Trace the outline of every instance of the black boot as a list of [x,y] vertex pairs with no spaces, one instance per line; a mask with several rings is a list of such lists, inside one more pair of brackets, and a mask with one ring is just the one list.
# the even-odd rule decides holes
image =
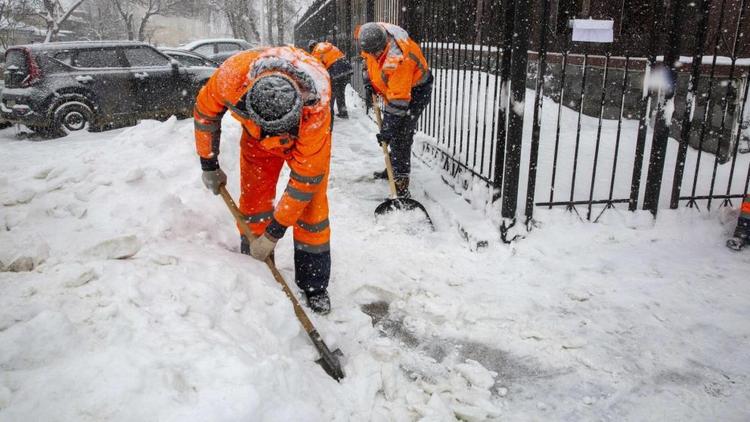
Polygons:
[[348,112],[345,108],[345,110],[341,111],[340,110],[336,116],[343,119],[348,119],[349,117]]
[[385,170],[378,172],[377,171],[373,173],[373,177],[375,180],[384,179],[382,180],[388,179],[387,170],[383,169]]
[[329,296],[326,289],[324,289],[319,291],[310,293],[306,293],[306,297],[308,306],[316,313],[321,315],[325,315],[329,313],[331,309],[331,305]]
[[409,185],[409,176],[405,177],[398,177],[394,180],[396,188],[397,198],[410,198]]
[[746,244],[745,240],[740,237],[734,237],[727,240],[726,245],[729,248],[735,251],[740,251],[744,248]]

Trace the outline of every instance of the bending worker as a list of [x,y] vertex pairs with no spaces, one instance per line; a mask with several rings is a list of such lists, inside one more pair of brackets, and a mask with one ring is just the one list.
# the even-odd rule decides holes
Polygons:
[[[194,111],[196,148],[199,153],[205,186],[217,195],[227,179],[218,162],[222,117],[227,110],[241,123],[243,131],[240,141],[240,179],[241,193],[239,206],[255,236],[252,240],[241,236],[241,251],[263,262],[270,256],[278,240],[283,237],[288,227],[293,225],[295,276],[296,283],[306,295],[308,305],[317,313],[330,312],[330,302],[327,290],[331,266],[329,240],[330,234],[326,193],[331,151],[330,84],[326,70],[319,62],[302,50],[290,46],[246,51],[233,56],[221,65],[198,94]],[[284,162],[291,168],[290,179],[278,203],[274,206],[277,182]]]
[[[366,66],[369,82],[374,92],[384,99],[383,121],[378,140],[389,145],[398,197],[409,197],[409,184],[411,149],[418,119],[431,98],[433,79],[426,60],[418,44],[411,39],[405,30],[393,24],[378,22],[370,22],[361,26],[355,36],[359,41],[360,50]],[[376,178],[388,178],[385,171],[375,173]]]
[[330,75],[333,94],[331,104],[331,110],[333,114],[334,102],[338,110],[337,117],[348,119],[348,113],[346,105],[345,92],[346,85],[350,83],[353,70],[351,65],[345,57],[344,53],[330,42],[319,42],[312,40],[308,44],[308,51],[324,65]]

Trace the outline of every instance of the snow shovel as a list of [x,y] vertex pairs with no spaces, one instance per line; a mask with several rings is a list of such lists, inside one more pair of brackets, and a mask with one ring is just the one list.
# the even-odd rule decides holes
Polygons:
[[[296,316],[311,340],[313,344],[320,354],[320,358],[316,361],[326,372],[330,376],[339,382],[345,376],[338,358],[344,356],[340,349],[331,352],[314,326],[309,318],[306,314],[271,258],[264,261],[272,273],[276,281],[281,285],[284,292],[292,303]],[[242,214],[224,185],[220,189],[220,194],[236,221],[244,235],[250,240],[254,237]]]
[[[398,198],[395,183],[392,166],[387,143],[381,143],[388,177],[390,192],[391,196],[377,207],[375,211],[375,215],[381,215],[389,213],[395,210],[405,210],[409,211],[417,209],[421,210],[424,214],[426,219],[430,226],[434,228],[432,221],[424,206],[416,200],[409,198]],[[378,126],[380,129],[382,126],[382,120],[381,111],[375,95],[373,95],[373,106]]]

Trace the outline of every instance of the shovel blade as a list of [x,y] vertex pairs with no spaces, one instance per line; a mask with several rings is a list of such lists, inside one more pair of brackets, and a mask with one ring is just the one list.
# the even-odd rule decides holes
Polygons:
[[341,366],[340,359],[344,354],[338,349],[332,352],[329,349],[317,331],[314,330],[308,333],[308,334],[313,344],[320,354],[320,358],[316,362],[324,369],[326,373],[337,381],[343,379],[345,375]]
[[318,364],[324,369],[326,373],[337,381],[339,381],[345,377],[344,373],[340,363],[340,359],[343,358],[343,352],[339,349],[337,349],[332,352],[328,351],[327,355],[321,354],[320,358],[315,361]]
[[409,211],[418,210],[422,212],[431,228],[434,226],[428,213],[422,204],[415,200],[410,198],[395,198],[393,199],[388,199],[378,206],[375,211],[375,215],[384,215],[398,210]]

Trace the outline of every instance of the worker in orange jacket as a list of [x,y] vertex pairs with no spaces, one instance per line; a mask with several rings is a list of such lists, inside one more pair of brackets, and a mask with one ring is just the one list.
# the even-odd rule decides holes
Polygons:
[[[369,81],[365,81],[365,85],[370,84],[374,92],[382,97],[384,102],[382,126],[377,140],[381,143],[386,142],[390,147],[390,154],[398,197],[409,197],[409,182],[411,149],[418,119],[431,99],[433,77],[419,45],[411,39],[405,30],[395,25],[381,22],[370,22],[361,26],[355,35],[358,40],[362,56],[364,60]],[[387,178],[386,170],[374,173],[376,178]]]
[[733,237],[727,240],[727,247],[737,251],[742,250],[746,244],[750,242],[750,195],[746,195],[741,206],[739,219]]
[[341,50],[329,42],[318,42],[312,39],[308,44],[308,51],[323,64],[328,71],[331,81],[333,94],[331,104],[332,113],[334,104],[336,105],[338,112],[336,116],[344,119],[348,118],[348,113],[346,105],[345,92],[346,85],[350,83],[353,70],[351,65]]
[[[202,178],[206,187],[216,194],[227,179],[218,162],[222,117],[227,110],[241,123],[243,131],[240,141],[241,194],[239,206],[254,235],[253,239],[241,238],[241,251],[265,262],[289,226],[293,226],[295,274],[295,280],[306,295],[308,305],[317,313],[327,313],[331,309],[327,290],[330,274],[330,232],[328,216],[327,187],[331,149],[330,81],[325,68],[314,58],[302,50],[290,46],[242,51],[224,62],[199,92],[194,111],[196,146],[203,172]],[[274,205],[277,183],[284,161],[290,168],[290,179],[279,201]]]

